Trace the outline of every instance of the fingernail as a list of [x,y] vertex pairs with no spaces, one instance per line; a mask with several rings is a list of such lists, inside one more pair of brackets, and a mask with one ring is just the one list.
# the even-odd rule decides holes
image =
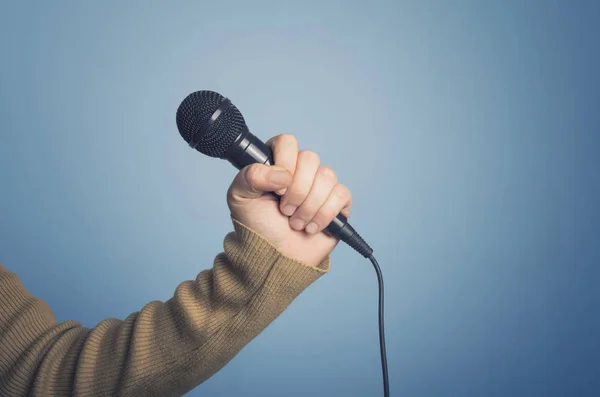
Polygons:
[[288,183],[288,180],[289,176],[287,171],[281,170],[273,170],[271,173],[271,177],[270,179],[272,184],[278,186],[284,185]]
[[277,194],[282,196],[283,195],[284,195],[287,190],[287,188],[284,188],[276,191]]
[[304,223],[301,219],[297,218],[295,218],[291,220],[291,225],[293,229],[298,230],[302,230],[303,226],[304,228]]
[[285,205],[282,211],[284,215],[289,216],[293,215],[296,209],[296,206],[290,205]]
[[318,229],[318,225],[316,223],[312,222],[310,222],[306,227],[305,229],[307,233],[312,234],[313,234],[317,233]]

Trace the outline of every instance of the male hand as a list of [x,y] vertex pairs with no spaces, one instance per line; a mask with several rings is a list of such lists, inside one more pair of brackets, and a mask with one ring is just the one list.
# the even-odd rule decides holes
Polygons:
[[[331,253],[339,241],[321,232],[340,212],[349,218],[352,199],[349,190],[343,185],[338,183],[336,174],[331,168],[320,165],[320,159],[316,153],[309,151],[299,151],[297,139],[292,135],[284,134],[270,139],[266,143],[273,151],[275,165],[252,164],[242,169],[234,179],[227,193],[227,202],[233,217],[265,238],[288,257],[311,266],[316,266]],[[280,202],[273,196],[267,193],[273,191],[282,196]]]

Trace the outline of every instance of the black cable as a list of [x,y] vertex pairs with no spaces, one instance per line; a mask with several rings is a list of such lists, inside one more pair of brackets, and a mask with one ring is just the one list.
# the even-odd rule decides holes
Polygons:
[[374,267],[377,274],[378,281],[379,287],[379,335],[381,356],[382,370],[383,374],[384,394],[385,397],[389,397],[389,388],[388,373],[386,351],[385,343],[384,324],[384,289],[382,273],[377,261],[373,255],[370,255],[368,258],[372,263]]

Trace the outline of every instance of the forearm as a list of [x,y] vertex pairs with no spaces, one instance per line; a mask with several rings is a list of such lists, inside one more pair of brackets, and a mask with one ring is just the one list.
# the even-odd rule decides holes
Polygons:
[[0,382],[0,396],[41,395],[46,396],[59,395],[91,396],[110,395],[135,396],[180,396],[211,376],[228,362],[286,308],[299,293],[329,269],[329,257],[315,268],[304,265],[282,255],[264,239],[242,225],[234,222],[236,231],[225,238],[223,253],[218,255],[211,270],[202,271],[195,280],[181,283],[172,298],[166,302],[150,302],[141,311],[132,314],[124,320],[106,319],[91,330],[71,321],[57,324],[49,307],[42,301],[31,296],[20,283],[15,275],[0,268]]

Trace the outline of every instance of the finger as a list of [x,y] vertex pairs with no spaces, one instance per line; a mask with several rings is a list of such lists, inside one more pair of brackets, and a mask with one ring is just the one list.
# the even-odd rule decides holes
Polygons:
[[350,210],[352,203],[352,197],[348,188],[341,184],[337,184],[332,190],[328,198],[308,224],[305,229],[308,234],[315,234],[321,231],[329,225],[337,216],[340,212],[349,219],[350,215]]
[[288,187],[286,192],[280,202],[280,206],[281,210],[284,215],[291,216],[302,203],[309,193],[313,183],[320,161],[316,153],[309,151],[300,151],[298,155],[296,167],[292,182]]
[[[286,169],[293,175],[295,171],[298,153],[298,142],[295,136],[290,134],[281,134],[268,140],[265,144],[272,149],[274,164]],[[285,194],[285,188],[275,192],[280,195]]]
[[320,166],[317,171],[314,181],[309,194],[290,219],[290,224],[293,229],[298,230],[303,230],[310,220],[316,215],[317,211],[321,208],[328,198],[333,189],[336,185],[337,181],[337,176],[331,168],[323,166]]
[[282,167],[265,165],[256,163],[243,168],[235,177],[228,191],[227,197],[229,202],[238,202],[257,198],[266,192],[269,192],[289,186],[292,181],[292,176],[290,172]]

